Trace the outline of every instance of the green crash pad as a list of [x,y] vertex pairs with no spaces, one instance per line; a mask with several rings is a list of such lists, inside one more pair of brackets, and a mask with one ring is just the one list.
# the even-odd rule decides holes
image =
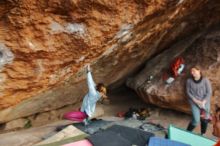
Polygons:
[[170,140],[173,140],[181,142],[188,144],[192,146],[213,146],[216,142],[213,140],[209,139],[197,134],[195,134],[191,132],[189,132],[185,130],[178,128],[174,126],[170,125],[169,128],[168,132],[168,136]]

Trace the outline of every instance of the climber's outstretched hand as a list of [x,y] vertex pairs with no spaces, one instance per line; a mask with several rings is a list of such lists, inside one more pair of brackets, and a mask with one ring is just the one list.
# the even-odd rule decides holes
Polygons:
[[91,70],[90,65],[87,65],[87,72],[90,72]]

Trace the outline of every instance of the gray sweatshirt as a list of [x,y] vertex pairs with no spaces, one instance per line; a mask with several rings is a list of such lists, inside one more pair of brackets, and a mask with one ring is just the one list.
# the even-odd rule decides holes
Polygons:
[[187,81],[186,86],[187,94],[190,99],[195,98],[201,100],[207,99],[205,100],[210,101],[210,97],[212,96],[212,90],[210,82],[207,78],[202,78],[202,80],[201,81],[196,83],[192,78],[189,78]]

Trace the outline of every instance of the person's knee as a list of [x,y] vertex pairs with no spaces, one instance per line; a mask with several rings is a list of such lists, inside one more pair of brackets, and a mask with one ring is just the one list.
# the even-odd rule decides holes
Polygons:
[[192,114],[192,123],[195,127],[196,126],[200,123],[200,111],[199,110],[194,108]]

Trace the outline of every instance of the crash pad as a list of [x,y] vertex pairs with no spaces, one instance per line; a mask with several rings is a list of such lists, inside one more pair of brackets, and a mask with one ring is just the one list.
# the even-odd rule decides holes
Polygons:
[[146,132],[142,130],[128,127],[119,125],[114,125],[106,130],[100,131],[97,133],[88,137],[87,139],[95,146],[103,146],[103,144],[106,146],[126,146],[130,145],[145,146],[148,142],[150,137],[152,137],[155,135],[152,133]]
[[63,118],[68,120],[82,122],[86,117],[87,119],[87,115],[83,112],[79,111],[71,111],[66,113],[65,113],[63,117]]
[[149,142],[148,146],[190,146],[190,145],[175,141],[171,140],[158,137],[151,137]]
[[[88,135],[79,135],[79,136],[67,138],[59,141],[46,144],[40,145],[41,146],[59,146],[70,143],[82,140],[88,137],[86,136]],[[38,144],[37,146],[39,146]]]
[[82,140],[80,141],[79,141],[67,144],[61,146],[94,146],[87,140]]
[[185,130],[178,128],[172,125],[170,125],[169,128],[168,132],[168,136],[170,140],[173,140],[181,142],[188,144],[192,146],[212,146],[216,143],[215,141],[204,137],[200,135],[195,134],[191,132],[189,132]]
[[103,132],[99,132],[89,137],[88,136],[88,140],[92,143],[93,146],[130,146],[133,144],[130,141],[119,134],[115,132],[111,131],[105,131]]
[[[63,140],[65,141],[65,140],[69,141],[67,140],[70,139],[77,141],[78,140],[82,140],[82,138],[84,138],[88,135],[86,134],[82,131],[71,125],[70,125],[64,129],[56,134],[41,142],[36,145],[43,145],[59,142]],[[73,142],[75,141],[71,141],[69,142]],[[65,144],[67,143],[62,143]]]
[[85,126],[81,123],[74,123],[73,125],[77,128],[88,134],[90,134],[90,135],[95,133],[102,129],[102,128],[107,126],[108,125],[112,123],[111,121],[107,121],[99,119],[92,119],[89,124],[90,125]]

